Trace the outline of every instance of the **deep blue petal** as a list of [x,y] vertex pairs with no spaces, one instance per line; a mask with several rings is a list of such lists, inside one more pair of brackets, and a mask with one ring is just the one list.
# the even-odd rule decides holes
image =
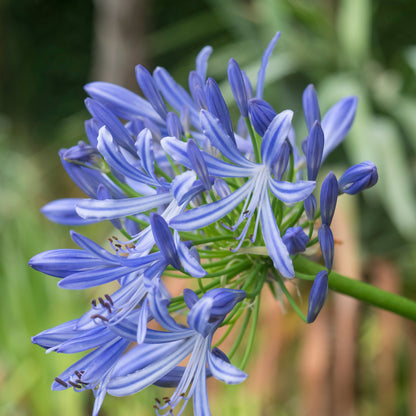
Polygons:
[[319,105],[317,95],[313,85],[311,84],[306,87],[303,93],[302,101],[306,124],[309,132],[310,131],[315,121],[320,122],[321,118]]
[[311,289],[309,297],[308,310],[307,318],[307,322],[310,323],[314,322],[316,318],[323,306],[327,296],[328,288],[328,272],[324,270],[319,272],[316,276]]

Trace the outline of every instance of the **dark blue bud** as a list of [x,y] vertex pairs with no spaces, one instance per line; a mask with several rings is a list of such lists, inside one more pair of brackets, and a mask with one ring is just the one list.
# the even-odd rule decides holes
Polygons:
[[324,146],[324,135],[319,121],[315,121],[310,131],[309,136],[307,140],[306,159],[307,167],[307,174],[308,180],[316,180],[322,161],[323,150]]
[[190,71],[188,82],[189,84],[189,88],[192,96],[199,109],[208,109],[206,97],[205,92],[205,88],[204,83],[198,73],[194,71]]
[[160,93],[152,76],[148,70],[142,65],[136,65],[136,78],[139,85],[143,93],[154,109],[160,115],[162,119],[166,118],[168,112],[165,104]]
[[317,202],[315,197],[312,193],[303,201],[306,214],[309,221],[314,221],[315,219],[315,213],[317,209]]
[[254,128],[259,135],[262,137],[269,126],[271,122],[277,114],[270,104],[263,100],[258,98],[254,98],[248,101],[248,109],[250,117],[251,122]]
[[179,118],[176,113],[172,112],[169,112],[166,119],[166,123],[167,129],[169,136],[176,137],[180,141],[183,134],[183,131],[181,123]]
[[331,270],[333,266],[334,250],[334,241],[332,232],[329,226],[325,224],[322,224],[318,231],[318,238],[320,245],[325,266],[329,270]]
[[181,269],[181,265],[178,252],[173,239],[169,226],[161,215],[154,213],[150,213],[150,222],[153,235],[157,246],[167,262],[177,269]]
[[287,248],[290,255],[294,255],[305,251],[307,243],[310,241],[308,237],[303,230],[302,227],[291,227],[287,229],[287,230],[282,239]]
[[291,146],[287,139],[283,143],[273,164],[272,163],[273,174],[276,180],[280,181],[282,178],[286,170],[288,165],[291,152]]
[[319,272],[316,276],[311,289],[309,297],[308,307],[307,322],[310,323],[314,322],[325,302],[327,296],[328,288],[328,273],[324,270]]
[[190,139],[187,143],[187,153],[193,169],[196,173],[198,177],[204,185],[205,189],[209,191],[211,188],[211,182],[209,176],[207,167],[205,161],[201,152],[194,140]]
[[353,195],[365,189],[369,188],[373,186],[377,183],[378,179],[378,175],[377,168],[373,162],[369,161],[366,161],[359,164],[353,166],[346,170],[340,178],[338,182],[338,187],[339,193],[345,193]]
[[309,132],[310,131],[315,121],[320,121],[321,119],[320,111],[319,106],[317,95],[313,85],[309,84],[304,91],[302,99],[303,106],[306,124]]
[[337,200],[338,192],[338,183],[336,177],[333,172],[329,172],[322,184],[320,196],[320,204],[322,224],[330,225],[334,214]]
[[245,85],[242,73],[240,68],[237,62],[233,57],[229,61],[227,69],[228,78],[231,89],[238,107],[242,116],[246,118],[248,116],[247,97]]
[[224,180],[220,178],[216,178],[214,182],[214,188],[216,192],[220,198],[224,198],[230,195],[231,193],[231,191],[228,185]]
[[69,149],[65,149],[63,153],[62,152],[62,157],[68,162],[75,163],[79,162],[88,163],[92,164],[97,161],[99,154],[98,150],[94,147],[89,145],[82,141],[78,141],[78,145],[74,146]]
[[215,80],[208,77],[206,85],[206,94],[208,110],[217,118],[219,119],[224,129],[234,142],[235,143],[233,128],[228,108],[222,95],[219,87]]

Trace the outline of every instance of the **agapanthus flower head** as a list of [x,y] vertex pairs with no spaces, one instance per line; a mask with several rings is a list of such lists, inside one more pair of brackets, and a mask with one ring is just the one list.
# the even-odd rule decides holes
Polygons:
[[[347,170],[338,182],[332,171],[325,177],[319,194],[315,181],[326,157],[348,134],[355,114],[357,97],[346,97],[337,102],[321,117],[317,94],[312,84],[305,89],[302,99],[308,135],[299,148],[292,122],[293,110],[287,109],[276,111],[263,97],[268,61],[281,34],[277,32],[263,54],[254,91],[246,73],[232,57],[227,68],[228,80],[241,117],[234,123],[217,81],[206,75],[212,47],[202,48],[188,77],[188,91],[177,83],[165,68],[157,67],[152,73],[140,64],[136,68],[136,78],[145,98],[111,83],[95,82],[85,85],[88,95],[85,104],[92,118],[84,123],[88,142],[60,151],[61,161],[68,174],[87,197],[60,199],[46,205],[42,211],[49,219],[67,225],[81,225],[110,220],[118,235],[110,237],[106,248],[77,232],[71,231],[72,239],[79,248],[49,250],[33,257],[29,264],[35,269],[59,278],[59,288],[82,290],[111,282],[117,289],[91,301],[91,305],[82,316],[37,334],[32,341],[47,350],[65,353],[86,352],[84,356],[59,375],[52,384],[55,391],[72,387],[77,391],[91,389],[96,397],[92,416],[97,416],[106,394],[124,396],[138,392],[151,385],[175,388],[173,395],[155,403],[156,414],[180,415],[189,401],[193,399],[195,415],[210,415],[205,379],[212,376],[231,385],[244,381],[248,375],[231,364],[226,354],[211,344],[215,333],[223,325],[227,337],[240,315],[250,316],[253,308],[253,329],[258,317],[261,292],[272,283],[280,283],[285,296],[291,297],[282,280],[295,278],[294,259],[319,241],[325,266],[331,271],[334,257],[334,239],[330,227],[339,193],[356,193],[375,184],[378,172],[372,162],[364,162]],[[317,273],[310,295],[307,322],[315,320],[325,300],[328,287],[328,272]],[[184,277],[187,283],[198,277],[198,290],[185,289],[182,295],[172,297],[167,284],[170,276]],[[255,338],[251,336],[247,344],[239,336],[235,348],[247,348],[241,368],[245,366]],[[321,222],[316,239],[317,198],[320,202]],[[177,312],[186,316],[186,324],[177,322]],[[151,329],[150,322],[154,322],[164,330]]]

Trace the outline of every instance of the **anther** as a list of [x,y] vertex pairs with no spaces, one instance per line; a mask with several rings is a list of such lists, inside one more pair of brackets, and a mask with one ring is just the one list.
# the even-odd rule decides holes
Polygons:
[[67,382],[72,386],[76,388],[82,389],[81,388],[83,387],[79,384],[75,383],[70,380]]
[[82,385],[87,385],[90,383],[86,382],[85,382],[79,379],[78,380],[77,378],[76,383],[78,383]]
[[114,246],[120,249],[122,248],[122,245],[118,243],[113,245],[116,245]]
[[67,389],[68,385],[66,382],[61,379],[57,377],[55,377],[55,381],[64,387],[66,387]]
[[159,410],[159,406],[155,404],[154,406],[153,404],[153,408],[154,408],[158,410]]
[[112,311],[109,303],[105,302],[103,306],[107,309],[110,314],[112,313]]
[[112,298],[109,296],[111,295],[105,294],[105,297],[111,305],[111,306],[115,306],[114,305]]
[[97,305],[97,303],[95,299],[92,299],[91,302],[92,307],[96,307]]
[[95,315],[91,315],[91,319],[99,318],[104,321],[108,322],[109,320],[109,319],[99,314],[93,314]]
[[105,303],[102,297],[98,297],[98,300],[103,307],[105,307]]
[[159,404],[161,403],[159,399],[157,398],[153,399]]
[[79,378],[83,377],[82,376],[81,371],[80,373],[77,369],[75,372],[74,370],[74,374]]

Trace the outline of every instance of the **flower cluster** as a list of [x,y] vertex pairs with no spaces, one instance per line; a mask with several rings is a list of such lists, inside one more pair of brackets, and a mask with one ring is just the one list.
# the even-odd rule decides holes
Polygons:
[[[89,352],[55,379],[52,389],[92,390],[96,398],[93,413],[97,415],[106,393],[116,396],[131,395],[151,385],[176,388],[172,395],[156,402],[156,414],[180,414],[192,396],[196,415],[210,415],[205,378],[211,376],[230,384],[241,383],[247,376],[217,347],[232,330],[239,317],[247,316],[229,357],[237,351],[250,318],[255,328],[262,289],[265,285],[290,297],[283,280],[296,277],[293,258],[314,246],[321,249],[325,269],[318,273],[311,289],[306,323],[314,321],[324,303],[328,288],[328,277],[333,265],[334,239],[330,228],[338,195],[357,193],[377,183],[377,170],[373,163],[367,161],[348,169],[338,180],[332,172],[326,176],[319,191],[316,183],[324,159],[346,136],[354,120],[357,97],[346,97],[331,107],[322,118],[315,89],[311,84],[303,93],[303,105],[308,135],[298,148],[292,121],[293,112],[287,109],[278,113],[262,98],[267,62],[281,33],[277,33],[264,53],[255,89],[234,58],[229,61],[227,72],[229,83],[241,117],[234,123],[216,80],[206,77],[210,47],[204,47],[197,57],[195,70],[189,72],[189,92],[175,82],[166,70],[158,66],[151,75],[141,64],[136,67],[137,80],[145,98],[111,83],[95,82],[86,85],[86,106],[92,117],[85,124],[88,141],[59,152],[63,166],[74,182],[89,198],[60,199],[46,205],[41,211],[52,221],[72,226],[110,220],[120,236],[109,238],[108,250],[73,230],[70,235],[80,249],[58,249],[40,253],[29,261],[32,268],[59,278],[59,287],[80,290],[116,281],[117,291],[92,300],[90,309],[80,317],[34,336],[32,341],[50,351],[65,353]],[[169,287],[169,276],[184,276],[193,288],[172,298]],[[250,335],[240,368],[245,366],[254,338]],[[219,327],[226,327],[225,335],[218,341],[213,340]],[[149,329],[147,323],[155,321],[160,330]],[[188,309],[186,325],[179,320]],[[180,364],[188,356],[186,367]]]

